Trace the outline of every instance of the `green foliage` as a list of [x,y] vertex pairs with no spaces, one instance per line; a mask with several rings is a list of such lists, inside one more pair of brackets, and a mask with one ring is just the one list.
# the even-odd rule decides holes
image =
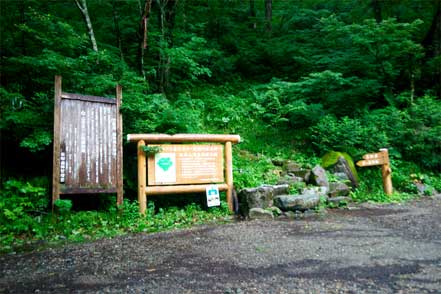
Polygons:
[[73,205],[71,200],[63,199],[58,199],[54,202],[54,206],[58,209],[56,210],[61,214],[65,214],[69,212],[71,210],[72,206]]
[[0,197],[0,243],[4,243],[7,245],[16,237],[14,236],[32,234],[33,225],[41,221],[42,215],[44,215],[49,202],[48,199],[47,191],[42,180],[40,179],[34,179],[34,183],[27,181],[23,181],[14,179],[10,179],[3,184],[2,191],[2,197]]
[[359,156],[363,154],[383,147],[388,145],[387,135],[383,131],[373,124],[364,124],[360,119],[345,117],[338,119],[334,116],[329,115],[322,118],[317,125],[311,128],[312,133],[311,137],[313,143],[321,154],[330,150],[335,150],[353,154],[355,156]]
[[160,146],[141,146],[140,148],[144,151],[147,156],[156,154],[161,152],[161,150],[162,150]]
[[234,182],[236,189],[239,189],[259,186],[262,184],[273,184],[277,181],[278,177],[277,173],[275,173],[275,168],[271,161],[271,158],[260,154],[256,155],[250,153],[246,151],[241,151],[237,152],[234,152],[233,169]]

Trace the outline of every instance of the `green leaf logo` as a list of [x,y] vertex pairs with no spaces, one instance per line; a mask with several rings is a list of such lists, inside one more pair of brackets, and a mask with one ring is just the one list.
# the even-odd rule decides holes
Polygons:
[[173,164],[173,163],[169,157],[164,157],[160,159],[159,159],[157,163],[158,166],[165,171],[169,171],[168,170]]

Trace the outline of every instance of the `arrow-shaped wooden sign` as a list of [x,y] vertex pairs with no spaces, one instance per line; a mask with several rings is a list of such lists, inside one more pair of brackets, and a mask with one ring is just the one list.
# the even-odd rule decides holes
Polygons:
[[387,161],[383,158],[379,158],[375,159],[361,160],[356,163],[358,167],[359,166],[362,167],[371,166],[382,165],[386,163]]
[[392,190],[391,171],[389,163],[388,149],[380,149],[380,152],[376,153],[370,153],[363,155],[363,160],[358,161],[356,164],[361,167],[381,165],[382,166],[382,170],[383,184],[385,193],[389,195],[392,194]]

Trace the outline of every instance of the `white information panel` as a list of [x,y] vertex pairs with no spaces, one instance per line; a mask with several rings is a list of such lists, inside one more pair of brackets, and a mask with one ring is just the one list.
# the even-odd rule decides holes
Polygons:
[[220,206],[220,199],[219,190],[217,185],[211,185],[206,187],[207,205],[208,207],[219,206]]
[[155,178],[156,182],[167,183],[176,183],[176,153],[156,153],[155,156],[155,167],[156,165],[155,174]]

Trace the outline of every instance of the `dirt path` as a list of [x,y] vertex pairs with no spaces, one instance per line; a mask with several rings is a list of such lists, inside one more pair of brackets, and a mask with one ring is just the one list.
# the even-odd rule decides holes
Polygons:
[[335,210],[325,215],[301,220],[289,220],[262,222],[257,221],[233,223],[228,225],[208,226],[168,233],[130,235],[86,244],[68,246],[36,253],[0,256],[0,292],[27,293],[107,292],[116,293],[307,293],[441,293],[441,196],[426,198],[401,205],[388,205],[382,206],[366,205],[348,210]]

